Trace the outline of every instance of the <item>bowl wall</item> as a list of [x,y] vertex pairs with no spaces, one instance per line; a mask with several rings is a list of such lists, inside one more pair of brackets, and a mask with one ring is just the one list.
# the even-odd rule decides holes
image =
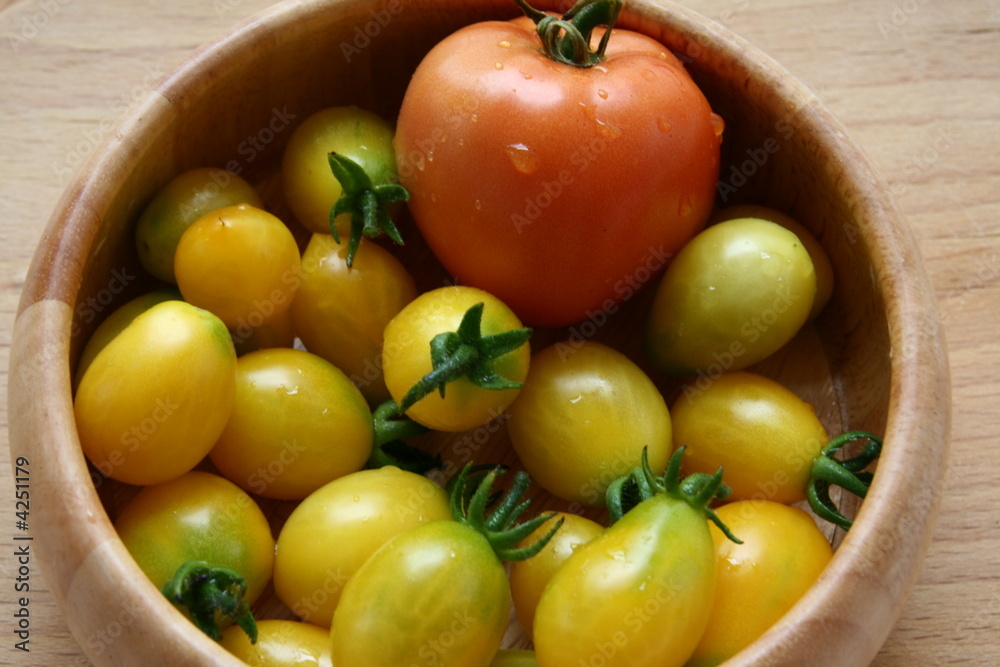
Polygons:
[[[111,521],[131,489],[93,474],[82,456],[74,426],[69,377],[89,333],[114,307],[151,286],[134,256],[131,226],[144,205],[173,175],[195,166],[220,166],[249,179],[282,214],[277,167],[293,126],[323,107],[353,103],[394,119],[408,80],[423,54],[442,37],[470,21],[515,17],[517,8],[507,0],[446,1],[315,0],[279,4],[198,53],[121,122],[67,191],[47,229],[31,269],[19,309],[11,361],[10,414],[12,455],[29,457],[36,475],[38,553],[47,581],[85,651],[96,664],[239,664],[198,632],[150,586],[115,536]],[[830,255],[837,276],[833,298],[823,314],[785,353],[761,364],[760,371],[780,379],[816,405],[829,430],[862,429],[885,435],[885,448],[874,484],[849,535],[831,535],[840,548],[815,588],[767,635],[727,665],[864,665],[873,658],[892,625],[919,566],[936,514],[949,425],[947,365],[931,292],[916,247],[865,157],[820,102],[778,65],[717,24],[668,2],[631,0],[617,25],[656,37],[683,58],[726,127],[719,187],[719,204],[756,203],[783,209],[814,232]],[[625,323],[609,325],[595,335],[635,351],[633,320],[646,302],[641,296],[623,310]],[[439,285],[445,276],[418,244],[406,251],[410,265],[427,267],[417,278],[423,287]],[[499,437],[478,452],[486,459],[505,446]],[[553,339],[574,333],[572,328],[548,333]],[[272,507],[277,526],[286,507]],[[679,390],[664,382],[665,394]],[[434,445],[447,453],[452,443]],[[508,641],[519,641],[515,627]]]

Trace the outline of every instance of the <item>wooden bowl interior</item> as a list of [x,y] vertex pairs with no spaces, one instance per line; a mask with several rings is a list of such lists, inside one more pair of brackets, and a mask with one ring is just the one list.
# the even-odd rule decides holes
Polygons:
[[[132,224],[146,202],[174,175],[197,166],[225,167],[257,185],[269,208],[295,227],[281,199],[279,170],[281,154],[295,124],[328,105],[356,104],[393,120],[411,73],[429,47],[459,26],[478,20],[511,18],[518,13],[506,0],[484,0],[476,3],[429,0],[405,4],[346,0],[281,4],[251,20],[238,32],[210,45],[158,89],[137,113],[122,121],[115,139],[103,147],[64,199],[37,259],[21,308],[44,299],[60,300],[73,308],[62,371],[68,376],[90,332],[115,306],[154,286],[141,270],[133,252]],[[785,350],[754,369],[782,381],[815,406],[831,434],[851,427],[885,434],[893,396],[890,315],[882,274],[887,269],[877,246],[880,225],[895,224],[874,193],[878,186],[864,164],[851,163],[860,156],[816,99],[776,65],[724,29],[672,4],[633,0],[618,25],[651,34],[680,55],[726,125],[721,175],[720,204],[757,203],[785,210],[816,234],[830,255],[837,277],[833,298],[821,317]],[[605,341],[625,351],[648,370],[669,401],[683,391],[683,383],[655,373],[643,360],[635,331],[653,290],[646,290],[627,302],[607,325],[540,331],[532,347],[577,336]],[[64,463],[79,468],[76,479],[95,479],[103,511],[92,493],[80,502],[93,502],[91,522],[92,544],[108,544],[113,556],[101,565],[123,580],[136,574],[109,525],[134,489],[89,472],[78,449]],[[426,437],[425,445],[439,451],[452,469],[474,453],[477,460],[516,463],[500,428],[495,432]],[[141,602],[169,619],[169,626],[184,633],[185,640],[168,642],[163,664],[232,662],[164,603]],[[404,235],[412,241],[399,253],[426,290],[448,279],[404,219]],[[752,664],[803,627],[817,633],[816,618],[797,608],[778,639],[763,639],[742,664]],[[145,655],[158,638],[136,636],[132,649],[123,639],[100,651],[88,650],[96,662]],[[105,622],[81,600],[65,600],[79,617],[70,620],[81,643]],[[836,665],[873,655],[888,629],[887,624]],[[263,501],[277,531],[292,504]],[[258,605],[264,616],[293,617],[272,597]],[[526,645],[514,620],[506,644]],[[573,508],[541,494],[541,507]],[[140,599],[155,595],[151,586],[138,585],[134,594]],[[64,583],[56,597],[72,598],[73,583]],[[128,277],[123,289],[110,289],[116,275]],[[74,567],[66,566],[66,578],[80,576]],[[829,532],[835,545],[844,536]],[[803,608],[816,610],[820,600]]]

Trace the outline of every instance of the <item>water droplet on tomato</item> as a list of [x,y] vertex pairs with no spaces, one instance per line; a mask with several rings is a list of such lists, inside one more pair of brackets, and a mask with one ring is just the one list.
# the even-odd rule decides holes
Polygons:
[[657,125],[659,129],[665,133],[668,133],[672,131],[672,125],[666,117],[660,116],[657,120]]
[[717,137],[722,135],[724,131],[725,126],[725,122],[723,118],[717,114],[713,112],[710,117],[711,122],[713,126],[714,131]]
[[533,78],[533,75],[529,73],[522,71],[520,71],[520,72],[524,78],[524,79],[529,80]]
[[686,217],[691,214],[693,207],[691,200],[689,195],[686,194],[681,197],[678,207],[678,212],[681,217]]
[[478,122],[479,116],[478,118],[478,114],[472,114],[470,117],[470,121],[474,123]]
[[502,70],[504,67],[503,63],[499,62],[496,62],[495,65],[495,69],[500,70]]
[[515,169],[522,174],[529,175],[535,172],[538,167],[538,158],[530,148],[522,143],[508,145],[504,148]]
[[474,208],[477,210],[482,210],[482,204],[481,200],[477,199],[474,202]]
[[498,46],[502,47],[503,48],[508,48],[512,45],[511,44],[510,42],[506,40],[501,40],[503,41],[498,42]]
[[608,93],[606,90],[600,89],[598,91],[598,95],[603,99],[607,99],[608,97]]
[[621,137],[623,133],[619,128],[601,120],[597,120],[598,130],[601,135],[609,139],[617,139]]

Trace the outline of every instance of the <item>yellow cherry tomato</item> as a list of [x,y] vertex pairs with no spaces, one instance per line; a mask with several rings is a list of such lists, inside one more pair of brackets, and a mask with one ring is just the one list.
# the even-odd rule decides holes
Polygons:
[[144,268],[155,277],[169,283],[175,283],[174,258],[177,246],[183,233],[195,220],[212,211],[228,206],[243,204],[260,207],[262,202],[252,186],[239,176],[218,168],[195,168],[178,175],[165,185],[146,206],[136,223],[135,240],[138,256]]
[[143,488],[122,510],[115,522],[115,527],[122,541],[139,566],[157,588],[162,588],[172,578],[179,567],[188,561],[204,561],[212,566],[233,570],[246,579],[247,589],[244,598],[250,605],[259,598],[271,578],[275,543],[266,517],[252,498],[228,480],[213,474],[199,471],[192,471],[172,481]]
[[595,506],[604,506],[607,486],[639,464],[643,449],[647,448],[650,465],[653,469],[663,469],[671,453],[671,419],[664,399],[650,378],[626,356],[600,343],[588,341],[578,346],[558,343],[535,354],[521,394],[509,409],[508,432],[516,453],[533,480],[560,498]]
[[522,628],[530,639],[532,635],[535,610],[546,586],[556,572],[578,547],[591,541],[603,531],[603,526],[585,517],[570,513],[560,512],[537,529],[521,544],[526,547],[546,534],[558,520],[562,519],[562,525],[552,538],[539,553],[525,560],[512,563],[510,569],[510,585],[514,607]]
[[359,388],[373,406],[391,398],[382,375],[382,358],[383,333],[388,322],[407,304],[418,296],[414,280],[403,265],[389,251],[366,239],[362,239],[351,267],[346,266],[347,242],[339,244],[328,234],[316,234],[311,239],[302,257],[302,279],[291,308],[296,332],[308,350],[328,360],[346,373]]
[[229,328],[256,327],[289,308],[299,282],[300,258],[298,247],[292,233],[278,218],[261,209],[247,205],[239,205],[216,210],[196,220],[182,235],[175,256],[175,273],[178,286],[186,301],[215,313]]
[[[329,165],[328,156],[329,152],[337,152],[359,164],[370,177],[374,185],[397,183],[395,154],[392,144],[394,133],[392,126],[377,115],[353,106],[343,106],[324,109],[308,117],[291,135],[283,157],[282,170],[284,192],[294,215],[303,226],[315,233],[330,233],[329,217],[332,208],[343,192]],[[343,214],[337,221],[338,230],[344,236],[349,230],[349,217]]]
[[328,482],[362,468],[370,455],[374,438],[372,415],[362,395],[342,372],[324,359],[304,351],[288,348],[275,348],[248,353],[238,359],[235,402],[229,420],[210,453],[211,460],[225,476],[247,490],[265,497],[290,500],[301,499]]
[[139,315],[158,303],[169,300],[181,300],[180,292],[175,288],[164,288],[137,297],[119,307],[108,316],[94,331],[88,340],[81,353],[74,379],[74,392],[78,386],[79,382],[86,370],[100,351]]
[[390,466],[356,472],[333,481],[311,494],[299,504],[286,521],[278,536],[274,572],[275,594],[301,619],[317,625],[329,626],[345,584],[370,556],[393,537],[418,524],[430,521],[451,519],[451,511],[445,490],[425,477]]
[[253,645],[244,631],[236,626],[230,626],[223,631],[221,645],[233,655],[251,667],[318,667],[324,664],[329,665],[329,630],[323,627],[291,620],[266,619],[257,621],[258,639]]
[[770,207],[749,204],[733,206],[714,212],[709,224],[740,218],[752,218],[766,220],[780,225],[796,234],[810,255],[816,275],[816,292],[809,316],[809,321],[815,320],[829,301],[834,287],[834,277],[832,264],[825,250],[818,240],[806,227],[790,216]]
[[832,557],[831,545],[810,516],[800,509],[771,501],[738,501],[723,506],[716,511],[718,516],[743,543],[737,544],[726,538],[717,527],[710,525],[717,553],[716,591],[709,624],[686,667],[716,667],[756,640],[784,615],[816,581]]
[[335,612],[331,628],[333,663],[339,667],[393,667],[415,664],[433,664],[445,667],[488,667],[500,646],[508,620],[511,601],[507,577],[501,561],[485,536],[468,524],[450,520],[422,523],[394,537],[368,559],[348,581]]
[[725,472],[725,483],[733,489],[729,500],[763,499],[786,503],[794,503],[805,499],[813,461],[828,442],[827,433],[812,407],[782,385],[766,377],[747,372],[722,374],[705,389],[686,391],[671,407],[675,445],[687,447],[683,465],[686,471],[713,474],[721,465]]
[[[468,309],[480,303],[484,304],[480,331],[485,336],[523,328],[520,320],[502,301],[484,291],[467,286],[450,286],[423,293],[401,310],[387,325],[384,334],[382,359],[385,382],[394,400],[400,405],[410,389],[432,370],[431,341],[439,334],[456,331]],[[498,417],[517,396],[519,389],[492,390],[479,387],[465,376],[447,384],[443,398],[436,390],[417,401],[406,413],[411,419],[431,429],[456,432],[476,428]],[[527,343],[489,362],[497,375],[514,382],[523,382],[527,376],[531,352]]]
[[708,622],[715,589],[715,555],[705,513],[682,499],[660,492],[634,507],[596,538],[576,550],[551,579],[537,607],[534,623],[534,642],[539,664],[549,667],[576,667],[599,664],[608,667],[680,667],[693,651]]
[[198,464],[212,447],[227,422],[235,397],[236,355],[228,332],[217,316],[182,301],[166,301],[155,305],[136,317],[96,355],[79,382],[73,406],[82,449],[101,474],[130,484],[143,485],[160,483],[178,477]]

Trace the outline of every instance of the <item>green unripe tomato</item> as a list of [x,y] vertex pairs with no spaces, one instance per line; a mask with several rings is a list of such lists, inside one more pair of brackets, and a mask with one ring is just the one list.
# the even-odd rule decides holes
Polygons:
[[737,218],[757,218],[773,222],[795,233],[805,246],[813,263],[817,279],[816,293],[810,313],[809,321],[814,320],[830,300],[834,286],[834,276],[832,264],[826,251],[814,234],[799,222],[785,213],[769,207],[748,204],[729,207],[715,212],[709,222],[711,224]]
[[743,218],[725,221],[704,230],[682,249],[669,266],[657,290],[645,331],[645,347],[650,362],[664,372],[675,375],[694,374],[719,364],[724,371],[741,370],[768,357],[790,341],[808,319],[816,293],[816,275],[812,261],[802,241],[792,232],[772,222],[753,218]]

